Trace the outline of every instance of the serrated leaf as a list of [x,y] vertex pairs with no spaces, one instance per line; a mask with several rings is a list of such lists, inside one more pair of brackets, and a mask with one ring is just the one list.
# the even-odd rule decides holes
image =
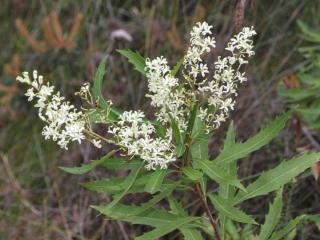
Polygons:
[[136,210],[129,213],[128,214],[129,216],[133,215],[132,216],[138,215],[146,211],[151,208],[157,203],[164,198],[171,194],[177,186],[178,184],[179,186],[179,182],[176,182],[176,183],[169,185],[166,186],[161,189],[161,192],[156,195],[151,199],[147,202],[142,204],[141,205],[140,207],[136,208]]
[[143,57],[137,52],[135,52],[131,50],[117,50],[120,54],[126,57],[130,63],[134,65],[134,69],[138,71],[144,75],[146,74],[145,69],[145,61],[144,57]]
[[157,227],[153,230],[135,238],[137,240],[152,240],[157,239],[189,223],[195,220],[191,217],[185,217],[174,221],[173,221],[169,224],[164,224]]
[[180,229],[180,230],[183,235],[185,240],[203,240],[203,238],[200,231],[199,231],[194,228],[189,228],[183,227],[181,228]]
[[100,165],[108,169],[113,170],[128,170],[136,168],[140,166],[141,162],[141,160],[137,158],[130,159],[128,162],[128,159],[124,157],[120,157],[108,159],[106,156],[100,159],[101,162]]
[[[231,150],[235,143],[235,129],[234,124],[235,123],[231,122],[228,129],[225,141],[224,142],[224,147],[222,151],[222,152]],[[234,196],[236,189],[235,187],[230,185],[230,184],[225,183],[221,183],[219,186],[219,195],[221,198],[228,199],[228,200],[234,197]],[[237,175],[237,163],[235,160],[234,162],[223,164],[221,164],[221,167],[225,169],[228,174],[235,176]],[[221,238],[223,239],[225,238],[226,230],[227,216],[226,216],[220,212],[219,215]]]
[[228,235],[230,235],[232,240],[240,240],[241,238],[240,233],[239,235],[239,231],[234,224],[230,219],[227,219],[226,224],[226,230],[228,233]]
[[269,143],[274,137],[278,135],[279,131],[284,127],[292,112],[287,112],[274,120],[253,137],[252,137],[243,143],[238,143],[234,145],[230,151],[222,151],[221,153],[214,161],[219,164],[224,163],[228,163],[242,158],[255,151],[259,149],[263,146]]
[[[135,224],[147,225],[156,227],[157,226],[165,224],[169,224],[172,222],[182,217],[175,215],[163,210],[153,209],[142,214],[134,216],[128,216],[128,213],[135,211],[135,209],[140,207],[128,205],[118,204],[112,208],[112,210],[104,207],[106,206],[90,206],[93,208],[112,219],[126,221]],[[198,218],[194,218],[195,221]]]
[[184,167],[182,170],[185,175],[191,180],[193,181],[197,181],[203,176],[202,172],[198,171],[199,170],[194,169],[191,167]]
[[233,220],[239,222],[251,224],[257,224],[255,220],[251,217],[242,211],[232,206],[232,204],[225,199],[221,198],[222,197],[211,195],[210,193],[209,198],[216,209],[224,215]]
[[290,232],[294,230],[299,223],[305,218],[305,215],[304,215],[297,217],[289,222],[285,227],[271,235],[270,240],[278,240],[282,239],[287,236]]
[[244,187],[238,179],[234,176],[228,173],[218,165],[215,162],[206,160],[198,160],[194,162],[196,167],[200,169],[213,180],[221,184],[222,183],[229,184],[233,186],[237,187],[245,191]]
[[105,180],[94,181],[83,183],[81,183],[81,185],[89,190],[98,192],[103,193],[113,194],[118,193],[122,190],[123,190],[123,188],[121,184],[123,180],[124,179],[118,178],[113,178]]
[[[81,185],[90,190],[100,192],[100,193],[117,194],[125,190],[125,178],[110,178],[112,179],[107,179],[103,180],[93,181],[85,183],[81,183]],[[127,193],[132,193],[145,192],[144,189],[146,181],[150,178],[151,174],[145,172],[142,176],[138,177]]]
[[261,176],[247,187],[247,192],[239,192],[236,196],[234,202],[236,204],[248,199],[258,196],[267,194],[278,189],[284,185],[289,182],[295,177],[311,166],[316,162],[320,160],[320,153],[307,153],[303,155],[283,162],[275,168],[261,174]]
[[196,119],[193,127],[191,139],[192,139],[191,146],[191,154],[193,163],[196,163],[197,158],[198,159],[208,159],[208,145],[209,137],[205,130],[205,126],[199,117],[196,118]]
[[171,211],[170,212],[176,215],[182,216],[186,216],[188,215],[184,208],[182,207],[181,203],[177,202],[177,200],[172,196],[168,196],[167,199],[168,200]]
[[99,165],[103,164],[108,161],[110,161],[110,156],[112,156],[115,152],[116,151],[112,151],[110,152],[102,158],[98,160],[94,160],[90,161],[91,162],[87,164],[83,164],[79,167],[59,167],[59,168],[68,173],[77,175],[81,175],[86,173],[90,171],[95,167]]
[[98,99],[99,105],[100,107],[104,109],[107,107],[107,103],[104,98],[102,94],[102,82],[105,74],[106,62],[106,58],[104,58],[99,64],[94,77],[92,90],[92,94],[95,99]]
[[281,216],[282,206],[283,205],[282,200],[282,190],[279,190],[277,194],[275,199],[272,205],[269,206],[269,211],[267,215],[266,216],[264,224],[262,225],[258,239],[261,240],[268,240],[271,235],[275,229],[279,221]]
[[144,164],[144,162],[141,162],[139,167],[136,168],[132,170],[131,171],[127,178],[125,180],[123,184],[124,188],[124,191],[120,194],[115,195],[114,199],[113,200],[108,206],[110,209],[114,207],[127,193],[134,183],[138,175],[138,174],[142,168]]
[[164,179],[167,173],[167,170],[161,169],[158,168],[152,173],[145,186],[145,191],[152,194],[160,190]]

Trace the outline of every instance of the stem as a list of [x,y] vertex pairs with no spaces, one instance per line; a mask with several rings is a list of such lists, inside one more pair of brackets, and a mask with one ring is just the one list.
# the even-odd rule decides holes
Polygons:
[[218,227],[213,217],[213,216],[210,211],[206,198],[201,190],[199,186],[199,183],[196,184],[196,189],[203,206],[206,213],[212,226],[215,236],[216,240],[221,240],[221,238],[219,234]]
[[98,138],[108,143],[114,144],[114,142],[112,140],[105,138],[102,136],[92,131],[86,130],[82,131],[87,134]]

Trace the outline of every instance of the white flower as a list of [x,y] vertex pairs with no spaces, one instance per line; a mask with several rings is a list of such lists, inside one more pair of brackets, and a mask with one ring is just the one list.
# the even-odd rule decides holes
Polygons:
[[54,87],[48,84],[44,85],[43,82],[43,78],[37,71],[33,71],[33,81],[30,80],[28,73],[24,72],[22,77],[17,77],[18,81],[29,84],[31,88],[27,90],[26,96],[28,96],[28,101],[36,100],[35,106],[38,110],[39,117],[48,124],[43,129],[42,133],[45,139],[51,139],[59,144],[63,148],[67,149],[67,145],[72,141],[77,141],[79,144],[85,137],[83,132],[85,129],[85,122],[82,118],[82,112],[76,110],[73,105],[66,101],[61,97],[59,92],[54,94]]
[[149,169],[154,169],[158,166],[162,169],[166,169],[169,162],[175,161],[174,154],[171,145],[171,134],[170,130],[167,134],[166,139],[157,138],[153,137],[155,134],[155,129],[153,125],[146,121],[144,121],[145,116],[143,112],[139,111],[126,111],[120,116],[120,120],[116,126],[111,126],[108,132],[114,135],[114,137],[118,139],[118,144],[127,150],[127,154],[133,156],[138,156],[147,163],[146,168]]
[[167,64],[167,60],[163,57],[159,57],[152,60],[146,58],[146,65],[145,69],[148,80],[148,86],[149,92],[146,96],[151,98],[151,105],[159,109],[156,115],[158,120],[162,123],[166,123],[170,122],[170,114],[179,122],[179,126],[183,129],[187,126],[184,120],[184,115],[183,111],[185,102],[183,93],[176,88],[179,84],[178,79],[172,76],[170,68]]
[[101,142],[101,140],[92,139],[94,140],[91,141],[93,145],[97,148],[101,148],[102,147]]
[[208,69],[206,65],[202,63],[201,55],[206,52],[210,52],[211,48],[215,48],[215,38],[206,35],[211,34],[211,30],[212,26],[208,25],[208,23],[204,22],[202,23],[198,22],[193,28],[190,34],[191,35],[190,42],[190,46],[187,51],[186,55],[184,58],[184,65],[185,69],[189,69],[189,76],[195,79],[198,76],[199,72],[203,78],[206,73],[208,73]]
[[234,105],[235,103],[232,97],[237,95],[237,85],[247,80],[244,72],[240,72],[240,67],[248,62],[248,58],[254,54],[253,47],[253,43],[251,39],[256,33],[253,29],[246,27],[239,33],[233,37],[227,45],[226,50],[231,52],[231,56],[224,57],[223,59],[220,55],[215,63],[215,70],[212,81],[206,79],[201,82],[198,92],[207,97],[209,106],[215,107],[216,111],[207,115],[207,122],[208,128],[214,129],[220,126],[220,122],[224,122],[230,111],[234,109]]

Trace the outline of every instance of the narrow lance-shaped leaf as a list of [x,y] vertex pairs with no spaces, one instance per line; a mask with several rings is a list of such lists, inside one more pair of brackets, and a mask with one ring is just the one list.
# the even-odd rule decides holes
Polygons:
[[[223,148],[222,152],[231,150],[235,143],[235,129],[233,121],[232,121],[229,126],[224,144],[224,148]],[[219,188],[219,196],[222,198],[227,199],[231,199],[234,195],[235,191],[235,187],[227,183],[220,183]],[[237,175],[237,162],[235,161],[230,163],[221,164],[221,167],[225,169],[228,174],[235,176]],[[220,212],[219,213],[220,230],[222,239],[226,238],[225,237],[226,229],[227,216]]]
[[145,191],[152,194],[160,190],[164,179],[167,173],[167,170],[158,168],[152,173],[145,186]]
[[271,235],[270,240],[278,240],[282,239],[287,236],[290,232],[294,230],[299,223],[305,218],[305,215],[304,215],[297,217],[289,222],[285,227]]
[[197,181],[203,176],[202,172],[191,167],[184,167],[182,170],[182,171],[189,179],[193,181]]
[[277,194],[275,199],[272,205],[269,206],[269,211],[267,215],[266,216],[264,224],[262,225],[260,233],[258,239],[261,240],[268,240],[271,235],[275,229],[279,221],[281,216],[282,206],[283,205],[282,200],[282,190],[279,190]]
[[[102,84],[105,73],[106,63],[106,58],[104,58],[99,64],[94,77],[92,90],[92,94],[95,99],[98,100],[99,107],[103,109],[107,109],[109,107],[108,104],[108,103],[104,98],[102,94]],[[112,120],[117,120],[119,115],[120,115],[120,112],[112,107],[110,108],[109,118]]]
[[243,143],[238,143],[234,145],[230,151],[223,151],[214,161],[220,164],[223,163],[228,163],[242,158],[255,151],[259,149],[270,142],[274,137],[278,135],[279,131],[282,129],[289,118],[292,112],[287,112],[274,120],[273,122],[269,124],[253,137],[252,137]]
[[247,192],[239,192],[236,196],[233,202],[236,204],[248,199],[258,196],[267,194],[272,191],[274,191],[278,189],[308,168],[312,166],[316,162],[320,160],[320,153],[307,153],[303,155],[284,162],[283,162],[275,168],[261,174],[261,176],[247,187]]
[[251,217],[242,211],[232,206],[232,204],[228,201],[218,196],[215,196],[210,194],[209,197],[209,198],[216,209],[224,215],[233,220],[239,222],[251,224],[257,224],[255,220]]
[[112,202],[107,206],[110,208],[111,208],[117,204],[127,193],[134,183],[137,177],[137,176],[144,164],[144,162],[141,162],[139,167],[136,167],[138,168],[132,170],[126,179],[124,185],[125,189],[124,190],[121,194],[116,195]]
[[134,69],[138,71],[144,75],[146,74],[145,71],[145,60],[138,52],[134,52],[131,50],[117,50],[120,54],[126,57],[130,63],[134,65]]
[[164,224],[157,227],[155,229],[140,236],[135,238],[137,240],[152,240],[157,239],[189,223],[195,220],[191,217],[185,217],[171,222],[170,224]]
[[93,160],[89,163],[87,164],[83,164],[79,167],[58,167],[61,169],[66,172],[71,173],[69,174],[81,175],[86,173],[90,171],[95,167],[102,164],[107,161],[108,161],[112,160],[109,158],[116,152],[115,150],[110,152],[107,155],[102,158],[98,160]]
[[93,84],[92,90],[92,94],[94,98],[98,99],[99,105],[100,107],[104,109],[107,107],[107,103],[104,98],[102,94],[102,82],[105,74],[106,62],[106,58],[105,58],[100,62],[95,74]]
[[214,162],[206,160],[197,160],[195,166],[200,169],[207,175],[212,179],[220,184],[223,183],[229,184],[237,187],[243,190],[244,191],[246,191],[246,189],[236,177],[236,176],[231,175]]
[[[111,212],[110,209],[106,209],[105,206],[90,206],[93,208],[112,219],[125,221],[134,224],[138,224],[152,226],[154,227],[159,226],[166,224],[170,224],[174,221],[185,217],[178,216],[170,213],[164,210],[153,209],[151,210],[135,216],[128,216],[128,213],[135,211],[135,209],[140,207],[128,205],[118,204],[112,208]],[[193,217],[187,217],[193,219],[194,221],[199,218]]]
[[201,232],[194,228],[191,228],[181,227],[180,230],[184,237],[184,240],[203,240],[203,238],[201,234]]
[[192,132],[191,139],[192,139],[191,146],[191,150],[192,160],[193,164],[197,164],[197,159],[203,160],[201,159],[208,159],[208,145],[209,137],[207,133],[206,132],[204,123],[203,123],[199,117],[198,116],[195,120]]

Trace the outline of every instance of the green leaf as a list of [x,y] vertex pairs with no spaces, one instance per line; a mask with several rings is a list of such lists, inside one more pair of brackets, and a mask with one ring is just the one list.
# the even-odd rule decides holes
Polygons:
[[[228,129],[222,152],[227,151],[231,151],[231,150],[235,143],[235,129],[234,124],[235,123],[231,122]],[[230,185],[230,184],[225,183],[221,183],[219,186],[219,195],[221,198],[228,199],[228,200],[234,197],[234,196],[236,189],[235,187]],[[227,173],[228,173],[233,176],[237,176],[237,163],[235,160],[234,162],[223,164],[221,164],[221,167],[225,169]],[[223,215],[220,211],[219,213],[219,218],[220,226],[221,238],[224,239],[225,237],[226,230],[227,216]]]
[[261,130],[260,132],[243,143],[238,143],[234,145],[230,151],[222,151],[221,153],[214,161],[220,164],[223,163],[229,163],[238,159],[240,159],[255,151],[259,149],[263,146],[269,143],[274,137],[278,135],[279,131],[282,129],[289,118],[292,112],[287,112],[274,120],[274,121]]
[[178,203],[176,199],[172,196],[168,196],[167,199],[168,200],[171,211],[170,212],[176,215],[183,216],[188,216],[187,212],[185,210],[181,204],[182,203]]
[[193,181],[197,181],[203,176],[202,172],[198,171],[199,170],[194,169],[191,167],[184,167],[182,170],[185,175],[191,180]]
[[93,84],[92,90],[92,94],[95,99],[98,99],[99,106],[104,109],[107,107],[107,103],[104,98],[102,94],[102,82],[105,74],[106,62],[106,58],[104,58],[100,63],[95,74]]
[[281,190],[279,191],[278,191],[277,195],[272,205],[269,206],[269,211],[265,219],[265,221],[261,228],[261,230],[258,239],[261,240],[268,240],[271,235],[275,229],[279,221],[281,216],[282,206],[283,205],[282,200],[282,190]]
[[173,221],[169,224],[164,224],[157,227],[155,229],[140,236],[135,238],[137,240],[152,240],[157,239],[185,225],[195,220],[191,217],[185,217],[174,221]]
[[171,122],[172,132],[173,130],[173,135],[177,144],[183,143],[182,142],[182,138],[179,128],[178,124],[174,118],[173,118],[171,114],[169,114]]
[[131,50],[117,50],[118,54],[119,53],[128,59],[129,62],[134,65],[134,69],[138,71],[144,75],[146,74],[145,69],[145,61],[144,57],[143,57],[137,52],[138,51],[134,52]]
[[261,174],[261,176],[247,187],[247,192],[239,192],[236,196],[234,202],[236,204],[248,199],[258,196],[268,194],[269,192],[277,190],[290,181],[295,177],[311,166],[316,162],[320,160],[320,153],[307,153],[303,155],[283,162],[275,168]]
[[205,125],[204,125],[199,117],[196,118],[196,119],[193,127],[191,139],[192,139],[191,146],[191,150],[192,160],[194,164],[196,164],[196,160],[200,159],[208,159],[208,145],[209,137],[205,130]]
[[62,170],[68,173],[77,175],[81,175],[86,173],[92,170],[97,164],[96,165],[94,161],[90,162],[92,163],[87,164],[83,164],[79,167],[58,167]]
[[183,227],[179,229],[181,230],[179,231],[181,231],[183,235],[185,240],[203,240],[203,238],[200,232],[201,231],[199,231],[194,228],[189,228]]
[[125,180],[123,184],[124,188],[124,191],[120,194],[116,195],[112,202],[107,206],[110,208],[110,209],[116,205],[127,193],[130,189],[134,183],[138,175],[138,174],[142,168],[144,164],[144,162],[141,162],[139,167],[136,168],[132,170],[128,176]]
[[273,234],[272,235],[270,239],[271,240],[278,240],[282,239],[287,236],[290,232],[294,230],[299,223],[305,218],[305,215],[303,215],[298,217],[297,217],[289,222],[285,227],[278,231]]
[[234,224],[230,219],[227,219],[226,224],[226,229],[228,233],[228,235],[230,235],[232,240],[240,240],[241,238],[240,233],[239,235],[239,231]]
[[251,224],[257,224],[255,220],[251,217],[240,210],[234,207],[233,207],[231,203],[225,199],[221,198],[222,197],[211,195],[210,193],[209,198],[216,209],[224,215],[233,220],[239,222]]
[[[112,179],[107,179],[95,181],[93,181],[85,183],[81,183],[81,185],[90,190],[100,192],[100,193],[117,194],[125,190],[125,178],[110,178]],[[145,192],[144,189],[146,181],[148,181],[151,175],[151,173],[146,173],[136,178],[136,180],[130,189],[127,193],[130,193]]]
[[[174,221],[181,219],[181,217],[163,210],[154,209],[135,216],[129,215],[128,213],[136,211],[139,207],[120,204],[118,204],[111,209],[106,208],[105,206],[90,206],[95,209],[101,213],[115,220],[120,220],[132,223],[133,224],[149,225],[154,227],[159,226],[166,224],[170,224]],[[194,217],[188,217],[193,219],[194,221],[198,219]]]
[[158,191],[160,191],[163,181],[167,173],[167,170],[157,168],[153,173],[152,173],[145,186],[145,191],[152,194]]
[[141,162],[141,160],[137,158],[130,159],[128,162],[128,159],[124,157],[120,157],[108,159],[106,156],[105,156],[100,159],[100,165],[108,169],[113,170],[127,170],[136,168],[140,166]]
[[81,183],[82,186],[92,191],[96,191],[96,192],[112,194],[119,193],[123,188],[121,184],[123,180],[122,178],[112,178],[110,179],[104,180],[94,181],[83,183]]
[[184,60],[184,58],[181,58],[176,64],[171,72],[171,74],[174,78],[175,77],[181,67],[182,64]]
[[183,156],[186,150],[186,146],[182,143],[180,144],[178,144],[175,151],[177,157],[179,158]]
[[199,168],[207,175],[212,179],[220,184],[223,183],[232,185],[237,187],[245,191],[245,188],[235,176],[228,173],[214,162],[206,160],[197,160],[195,166],[197,166],[197,168]]
[[111,161],[110,158],[115,152],[116,151],[112,151],[110,152],[102,158],[98,160],[93,160],[89,163],[87,164],[83,164],[79,167],[59,167],[59,168],[68,173],[77,175],[81,175],[86,173],[90,171],[95,167],[99,165],[103,164],[108,161]]
[[158,194],[154,196],[153,197],[152,199],[147,202],[142,204],[140,207],[136,208],[136,210],[129,213],[128,212],[128,216],[133,216],[138,215],[148,210],[154,206],[157,203],[164,198],[172,194],[172,193],[179,183],[180,182],[177,182],[175,183],[162,188],[162,191]]
[[191,135],[194,125],[197,115],[198,106],[198,102],[195,102],[191,112],[189,120],[187,125],[187,129],[186,129],[184,142],[187,143],[190,139]]

